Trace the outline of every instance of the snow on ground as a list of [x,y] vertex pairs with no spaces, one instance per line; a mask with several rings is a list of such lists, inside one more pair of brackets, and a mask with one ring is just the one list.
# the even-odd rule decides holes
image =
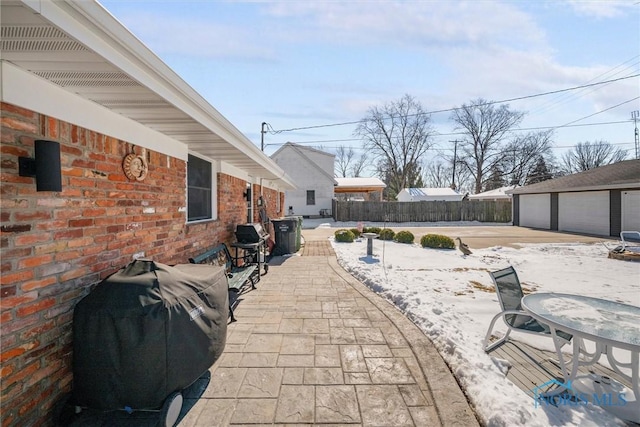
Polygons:
[[[532,292],[558,292],[599,297],[640,306],[640,263],[607,259],[607,248],[601,244],[518,244],[522,248],[496,247],[473,250],[473,254],[465,257],[459,251],[422,248],[418,242],[412,245],[374,240],[373,256],[366,256],[366,239],[359,239],[353,243],[338,243],[331,239],[340,264],[362,282],[397,306],[429,336],[462,385],[479,415],[489,426],[545,426],[550,425],[581,426],[626,425],[596,405],[557,406],[534,406],[534,400],[504,377],[509,363],[487,355],[482,348],[482,342],[492,317],[500,311],[489,272],[514,265],[524,288]],[[515,338],[541,349],[554,350],[549,338],[514,332]],[[347,223],[325,223],[319,227],[348,228],[355,226]],[[507,329],[499,320],[496,327],[500,336]],[[394,224],[394,228],[415,227],[421,224]]]

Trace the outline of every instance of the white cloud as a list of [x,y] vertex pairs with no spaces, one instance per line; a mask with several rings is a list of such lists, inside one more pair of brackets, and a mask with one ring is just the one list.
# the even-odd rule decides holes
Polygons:
[[265,61],[275,61],[275,52],[266,45],[255,42],[261,37],[254,28],[223,24],[203,18],[194,18],[187,15],[183,16],[169,16],[153,12],[146,11],[138,13],[131,13],[121,18],[128,28],[135,30],[136,36],[142,40],[155,52],[161,54],[177,54],[185,57],[204,58],[220,58],[247,59]]
[[157,52],[174,53],[191,56],[272,60],[285,53],[289,47],[306,43],[328,42],[338,46],[352,45],[398,47],[405,49],[443,50],[458,46],[473,46],[480,49],[486,46],[504,44],[514,47],[544,49],[546,45],[544,33],[529,16],[509,3],[485,2],[444,2],[354,1],[318,2],[281,1],[253,3],[253,13],[242,17],[242,23],[227,24],[199,15],[191,8],[190,13],[165,15],[158,11],[131,12],[121,17],[126,26],[131,28]]
[[[491,100],[500,100],[554,91],[624,76],[632,73],[630,72],[620,75],[606,65],[585,66],[581,67],[564,65],[552,55],[531,51],[523,51],[498,48],[483,50],[460,49],[450,52],[446,60],[450,62],[453,72],[446,85],[439,89],[450,99],[457,99],[463,102],[479,97]],[[574,118],[582,117],[581,112],[574,106],[581,104],[580,109],[584,109],[584,115],[605,109],[639,95],[638,78],[597,86],[545,97],[511,102],[512,107],[516,109],[536,111],[540,113],[560,110]],[[546,125],[562,124],[557,121]],[[559,121],[563,118],[553,117]]]
[[[218,9],[227,15],[206,16],[218,6],[199,12],[195,5],[182,13],[162,13],[162,8],[120,14],[119,18],[160,56],[169,54],[221,68],[229,64],[225,84],[235,86],[252,95],[254,107],[259,109],[260,121],[268,117],[282,118],[280,127],[294,127],[357,120],[363,117],[368,108],[398,99],[406,92],[415,97],[429,110],[453,108],[478,97],[496,100],[544,92],[584,84],[609,71],[611,65],[595,51],[588,59],[572,56],[572,49],[560,43],[563,28],[545,18],[565,19],[570,6],[579,14],[605,18],[617,16],[636,1],[571,1],[539,5],[535,2],[497,1],[286,1],[225,4]],[[539,119],[538,125],[561,124],[608,107],[638,95],[638,79],[570,95],[512,104],[512,108],[528,111],[541,110],[552,115]],[[253,114],[247,106],[248,97],[221,96],[220,84],[196,73],[194,79],[204,79],[203,87],[210,85],[216,105],[225,102],[237,109],[237,119],[241,123]],[[271,61],[275,66],[256,68],[253,62]],[[338,137],[350,134],[344,127],[334,130]],[[563,8],[564,15],[548,11],[552,6]],[[433,118],[441,123],[448,112]],[[580,24],[588,25],[592,19],[578,19]],[[255,81],[269,81],[268,85],[256,85]],[[627,104],[628,111],[637,108]],[[252,131],[255,124],[245,126]]]
[[281,2],[268,4],[268,12],[273,19],[293,19],[296,31],[284,32],[280,35],[285,39],[288,34],[303,35],[303,40],[314,38],[349,44],[386,44],[430,48],[435,48],[459,45],[478,45],[500,43],[538,45],[544,41],[544,34],[529,16],[507,3],[489,2],[427,2],[371,1],[349,2]]
[[590,0],[567,0],[568,3],[577,13],[588,16],[593,16],[599,18],[611,18],[619,16],[627,12],[627,9],[633,7],[637,7],[637,0],[632,1],[628,0],[624,1],[610,0],[602,0],[598,1]]

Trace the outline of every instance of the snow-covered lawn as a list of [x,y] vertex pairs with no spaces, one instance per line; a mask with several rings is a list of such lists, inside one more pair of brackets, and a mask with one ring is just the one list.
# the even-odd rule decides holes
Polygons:
[[[602,244],[520,244],[521,248],[497,247],[473,250],[473,254],[465,257],[458,250],[440,250],[423,248],[417,243],[412,245],[374,240],[374,256],[366,257],[366,239],[359,239],[353,243],[338,243],[331,239],[340,264],[353,275],[372,289],[394,303],[430,337],[465,389],[476,410],[488,425],[505,426],[539,426],[553,425],[580,426],[625,425],[621,421],[595,405],[534,407],[533,399],[505,378],[508,362],[488,356],[482,349],[482,343],[492,317],[499,312],[499,306],[488,271],[514,266],[524,287],[532,292],[558,292],[594,296],[640,306],[640,263],[607,259],[607,248]],[[514,338],[542,349],[553,350],[551,339],[527,334],[517,334]],[[503,333],[507,328],[500,321],[497,325],[497,333]]]

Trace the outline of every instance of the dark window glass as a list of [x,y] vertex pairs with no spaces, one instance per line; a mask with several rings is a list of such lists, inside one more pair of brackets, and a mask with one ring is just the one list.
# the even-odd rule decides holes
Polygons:
[[307,190],[307,205],[315,205],[315,190]]
[[210,162],[191,155],[189,155],[187,169],[188,193],[188,206],[187,211],[188,217],[188,221],[194,221],[212,218],[212,167]]

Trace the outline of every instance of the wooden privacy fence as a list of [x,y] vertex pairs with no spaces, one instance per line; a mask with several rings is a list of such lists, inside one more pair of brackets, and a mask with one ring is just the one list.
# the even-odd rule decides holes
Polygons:
[[476,200],[470,201],[425,201],[413,202],[341,201],[333,200],[333,218],[337,221],[403,222],[469,221],[507,223],[512,221],[511,201],[480,201]]

